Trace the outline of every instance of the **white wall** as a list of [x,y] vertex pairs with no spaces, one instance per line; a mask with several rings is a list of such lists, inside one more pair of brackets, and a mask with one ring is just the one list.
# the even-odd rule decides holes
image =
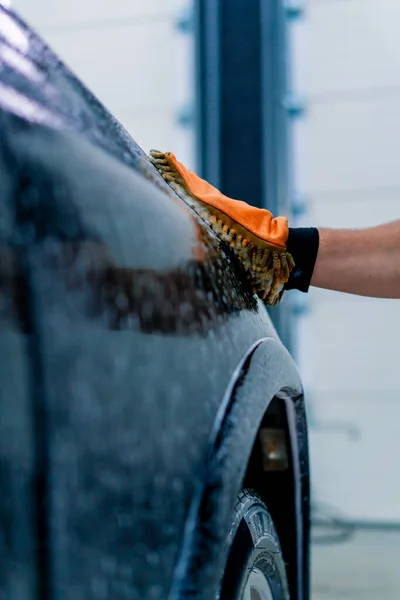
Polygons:
[[177,124],[180,111],[191,104],[194,97],[193,44],[191,36],[179,33],[176,24],[180,15],[191,7],[191,0],[77,0],[15,0],[12,4],[22,17],[39,32],[46,41],[124,125],[139,144],[147,152],[152,148],[174,151],[188,166],[193,166],[193,132]]
[[[356,227],[369,226],[400,217],[400,1],[394,0],[309,0],[305,19],[295,33],[296,65],[296,82],[308,95],[308,118],[296,127],[296,160],[299,188],[306,193],[309,208],[304,223],[332,227]],[[315,499],[336,506],[348,516],[358,519],[391,520],[400,521],[400,481],[398,477],[398,464],[400,460],[400,383],[399,372],[400,302],[359,298],[314,289],[309,296],[309,313],[301,328],[300,352],[299,361],[306,373],[312,413],[311,448]]]

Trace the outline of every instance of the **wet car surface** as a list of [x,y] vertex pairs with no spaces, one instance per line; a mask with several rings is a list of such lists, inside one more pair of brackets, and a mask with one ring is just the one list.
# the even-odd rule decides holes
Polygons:
[[302,388],[295,366],[280,342],[261,301],[250,293],[244,275],[228,249],[170,190],[129,135],[35,35],[12,14],[0,7],[0,213],[0,354],[1,423],[0,428],[0,518],[5,531],[0,541],[0,589],[9,600],[28,598],[87,599],[92,598],[214,598],[224,561],[223,544],[230,526],[231,510],[244,479],[259,427],[271,400],[276,397],[285,405],[292,450],[290,478],[293,489],[282,516],[292,533],[291,586],[293,598],[306,598],[308,591],[308,458]]

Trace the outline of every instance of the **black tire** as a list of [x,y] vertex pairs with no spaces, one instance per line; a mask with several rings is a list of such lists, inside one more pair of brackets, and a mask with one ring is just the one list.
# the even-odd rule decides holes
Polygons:
[[[240,493],[234,514],[234,519],[229,538],[229,552],[220,592],[219,600],[243,600],[247,584],[247,598],[254,600],[261,600],[265,598],[276,600],[289,600],[289,594],[285,566],[278,537],[270,515],[265,505],[257,495],[250,490],[245,489]],[[265,586],[269,587],[269,592],[262,594],[256,591],[258,586],[257,582],[261,582],[261,590]],[[250,594],[249,587],[254,580],[254,588]]]

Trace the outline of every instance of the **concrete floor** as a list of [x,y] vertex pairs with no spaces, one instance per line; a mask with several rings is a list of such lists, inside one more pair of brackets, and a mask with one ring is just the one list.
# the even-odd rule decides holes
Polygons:
[[343,543],[326,545],[318,544],[313,544],[312,551],[312,600],[400,600],[400,531],[364,530],[358,530],[351,539]]

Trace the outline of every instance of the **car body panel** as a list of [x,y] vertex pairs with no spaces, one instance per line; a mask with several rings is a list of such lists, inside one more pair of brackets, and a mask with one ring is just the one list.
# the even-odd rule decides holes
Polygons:
[[[24,512],[19,498],[24,495],[29,511],[19,530],[10,524],[9,536],[13,541],[1,550],[10,558],[0,579],[11,600],[24,595],[61,600],[99,598],[183,598],[194,592],[197,598],[209,598],[218,582],[224,538],[260,422],[271,400],[280,394],[293,418],[290,430],[297,512],[297,598],[306,599],[308,517],[306,435],[301,383],[292,359],[279,341],[263,304],[247,289],[245,277],[228,249],[169,189],[128,134],[81,85],[36,36],[14,16],[0,8],[17,29],[4,29],[0,18],[0,98],[2,225],[0,244],[4,268],[0,296],[14,300],[4,312],[0,340],[3,368],[1,411],[14,424],[3,429],[0,514],[19,522]],[[7,67],[3,59],[6,45],[20,55],[25,71]],[[40,74],[26,76],[29,62]],[[23,473],[20,483],[12,483],[14,473]]]

